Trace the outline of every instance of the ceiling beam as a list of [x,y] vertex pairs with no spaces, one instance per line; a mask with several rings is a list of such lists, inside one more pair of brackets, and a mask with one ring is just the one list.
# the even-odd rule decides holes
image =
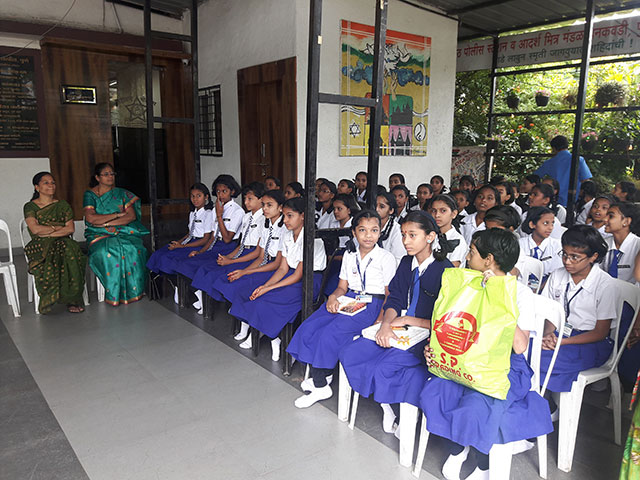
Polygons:
[[446,11],[449,15],[458,15],[478,10],[499,5],[513,1],[514,0],[487,0],[487,1],[465,7],[460,8]]

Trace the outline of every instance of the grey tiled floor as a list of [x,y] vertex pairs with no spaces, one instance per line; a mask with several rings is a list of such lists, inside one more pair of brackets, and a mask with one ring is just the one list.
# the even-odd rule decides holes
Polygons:
[[[170,301],[152,302],[145,300],[116,309],[94,301],[81,316],[62,312],[48,316],[34,316],[32,306],[22,299],[23,317],[14,320],[1,292],[0,297],[0,317],[55,417],[51,417],[53,435],[63,442],[65,435],[80,463],[71,474],[57,473],[54,464],[42,478],[85,478],[82,467],[91,480],[108,479],[332,479],[411,479],[410,471],[397,465],[397,440],[380,429],[380,408],[367,400],[361,400],[355,432],[335,418],[335,398],[301,412],[293,406],[302,372],[296,365],[291,377],[283,378],[279,366],[271,362],[268,343],[256,359],[238,348],[229,334],[231,321],[219,306],[213,322],[205,322],[191,309],[178,310]],[[567,475],[555,469],[556,436],[552,435],[549,444],[549,479],[616,479],[622,449],[612,443],[611,412],[605,408],[607,393],[586,392],[573,473]],[[0,478],[15,479],[30,477],[8,474],[7,465],[39,465],[56,456],[57,451],[35,450],[24,456],[0,439]],[[537,478],[537,458],[534,450],[513,458],[512,478]],[[443,459],[442,444],[435,439],[430,444],[421,479],[438,478]],[[8,388],[3,378],[0,394],[16,396],[23,383],[11,381]],[[10,415],[6,408],[0,408],[0,436],[4,437]],[[28,445],[20,429],[12,431],[17,444]],[[21,292],[26,295],[24,269],[19,279]],[[21,406],[25,411],[41,412],[26,401]],[[627,431],[629,418],[626,414],[622,426]],[[73,451],[62,456],[73,460]],[[4,350],[0,361],[7,362]]]

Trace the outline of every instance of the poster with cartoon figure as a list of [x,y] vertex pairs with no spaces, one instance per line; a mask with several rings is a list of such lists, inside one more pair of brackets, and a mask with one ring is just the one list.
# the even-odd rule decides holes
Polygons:
[[[430,69],[431,38],[417,35],[388,30],[386,40],[384,70],[383,106],[384,112],[381,131],[381,155],[400,156],[426,156]],[[342,19],[341,30],[341,94],[360,97],[370,97],[373,75],[374,27]],[[341,133],[340,156],[367,156],[368,146],[370,120],[369,109],[344,105],[341,109]]]

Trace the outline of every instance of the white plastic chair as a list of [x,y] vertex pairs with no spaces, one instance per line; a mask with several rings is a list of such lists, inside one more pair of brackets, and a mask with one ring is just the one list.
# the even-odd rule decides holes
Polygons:
[[[39,315],[39,300],[40,298],[36,286],[34,276],[27,271],[27,273],[28,303],[34,302],[35,313]],[[21,219],[19,227],[22,246],[23,248],[23,253],[26,245],[25,236],[28,232],[28,227],[25,220]],[[90,305],[86,283],[85,284],[83,294],[83,300],[86,305]],[[28,266],[28,259],[25,251],[24,256]],[[76,226],[79,222],[75,222]],[[74,238],[75,240],[75,233]]]
[[612,329],[613,333],[614,347],[610,357],[605,364],[600,367],[589,369],[581,372],[573,383],[571,391],[560,393],[559,412],[558,467],[562,471],[567,472],[571,471],[584,389],[588,385],[603,379],[609,379],[611,383],[611,400],[613,408],[614,422],[614,440],[617,445],[621,445],[621,388],[617,370],[617,367],[632,329],[631,325],[622,341],[618,343],[618,336],[621,322],[624,303],[628,303],[634,312],[634,320],[640,306],[640,288],[627,282],[615,279],[615,290],[619,297],[619,307],[616,326]]
[[13,255],[9,228],[7,224],[4,220],[0,219],[0,230],[6,234],[8,246],[9,261],[0,261],[0,272],[3,276],[5,288],[8,304],[12,307],[13,313],[15,317],[20,317],[20,311],[19,296],[17,282],[17,278],[15,266],[13,259]]
[[[561,345],[562,338],[558,339],[544,382],[540,386],[540,367],[543,333],[546,320],[552,321],[558,331],[562,331],[565,323],[565,314],[560,303],[544,297],[536,297],[535,312],[538,334],[532,336],[532,345],[530,359],[530,365],[533,371],[531,390],[538,392],[543,397]],[[513,446],[510,442],[509,444],[494,444],[489,453],[490,472],[490,480],[509,480],[512,456]],[[430,434],[427,429],[427,418],[423,413],[422,418],[418,450],[413,475],[418,478],[421,472],[428,441]],[[539,465],[539,477],[547,479],[547,435],[537,436],[537,442]],[[415,432],[415,422],[411,433]],[[403,433],[401,429],[401,443]],[[528,352],[524,352],[526,357]]]
[[524,256],[524,262],[522,266],[522,270],[518,279],[521,283],[529,287],[528,280],[530,275],[534,275],[538,280],[538,286],[534,293],[539,293],[540,289],[542,285],[542,281],[544,274],[544,266],[542,261],[538,259],[534,258],[530,256]]

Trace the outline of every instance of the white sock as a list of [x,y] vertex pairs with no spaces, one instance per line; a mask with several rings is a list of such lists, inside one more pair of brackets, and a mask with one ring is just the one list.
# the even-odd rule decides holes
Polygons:
[[470,449],[467,445],[462,452],[456,455],[449,455],[442,469],[442,473],[446,480],[460,480],[460,472],[463,464],[466,460],[468,456]]
[[390,405],[385,403],[381,403],[380,405],[383,411],[383,431],[386,433],[392,433],[396,430],[393,428],[396,419],[396,415]]
[[490,478],[490,471],[488,470],[482,470],[478,467],[476,467],[476,468],[472,473],[470,476],[468,476],[466,480],[489,480]]
[[307,408],[319,401],[327,399],[331,397],[333,392],[330,386],[326,384],[326,386],[312,390],[309,394],[303,395],[295,400],[294,405],[298,408]]
[[272,360],[275,362],[279,361],[280,357],[280,348],[281,342],[280,338],[276,338],[271,341],[272,351]]
[[197,298],[197,301],[193,303],[193,307],[197,310],[201,310],[203,308],[202,295],[202,291],[200,290],[194,291]]
[[248,335],[246,339],[241,343],[240,342],[239,347],[244,349],[248,349],[252,348],[252,335]]
[[240,332],[233,338],[238,341],[243,339],[247,336],[249,329],[249,324],[244,322],[241,322],[241,327]]
[[174,302],[177,304],[179,304],[179,300],[178,287],[176,287],[178,286],[174,287]]

